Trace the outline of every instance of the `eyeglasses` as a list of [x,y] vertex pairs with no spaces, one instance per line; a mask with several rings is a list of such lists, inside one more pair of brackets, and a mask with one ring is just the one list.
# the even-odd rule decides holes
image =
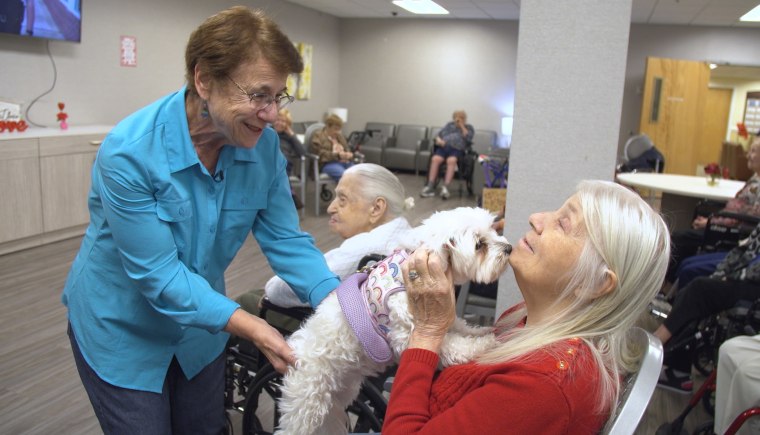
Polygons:
[[266,109],[274,102],[278,111],[286,107],[294,101],[294,97],[286,93],[281,95],[273,96],[266,93],[249,93],[240,85],[230,77],[228,76],[229,80],[233,82],[240,91],[248,97],[251,105],[258,111]]

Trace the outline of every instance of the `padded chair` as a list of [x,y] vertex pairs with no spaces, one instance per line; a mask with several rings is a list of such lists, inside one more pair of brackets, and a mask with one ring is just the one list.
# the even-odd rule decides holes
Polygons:
[[608,435],[629,435],[634,433],[650,401],[659,377],[663,361],[663,348],[659,339],[639,327],[634,327],[630,332],[629,338],[635,341],[641,348],[643,353],[638,371],[629,375],[621,384],[621,391],[617,406],[611,416],[604,433]]
[[489,325],[493,323],[495,317],[496,299],[477,295],[470,293],[471,282],[468,281],[461,285],[456,302],[456,313],[458,317],[464,318],[471,315],[478,316],[478,324],[483,325]]
[[293,132],[296,134],[305,134],[306,128],[307,128],[307,124],[303,122],[293,122],[292,125]]
[[[319,216],[321,207],[320,200],[327,201],[332,199],[333,194],[330,187],[334,188],[337,184],[330,176],[324,173],[320,172],[319,163],[319,155],[308,152],[306,156],[310,161],[311,171],[312,177],[315,182],[315,194],[314,198],[315,216]],[[309,150],[311,146],[311,140],[314,133],[324,128],[324,123],[315,123],[308,127],[305,134],[304,145]]]
[[426,139],[428,130],[427,126],[417,125],[402,125],[398,126],[396,133],[395,139],[388,142],[384,152],[384,166],[389,169],[396,169],[411,170],[415,171],[415,175],[419,175],[419,169],[418,162],[420,155],[420,151]]
[[360,146],[359,150],[365,157],[364,162],[384,165],[383,158],[384,151],[388,143],[395,135],[396,125],[388,123],[368,122],[365,127],[365,131],[371,132],[371,136]]
[[474,133],[471,149],[478,154],[489,154],[496,146],[497,138],[498,136],[496,131],[488,130],[476,129]]

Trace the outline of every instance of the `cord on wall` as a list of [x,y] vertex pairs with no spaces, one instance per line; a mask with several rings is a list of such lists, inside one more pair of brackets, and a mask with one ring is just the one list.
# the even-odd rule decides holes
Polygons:
[[49,45],[50,41],[46,40],[45,47],[53,68],[53,82],[50,88],[46,91],[32,100],[27,107],[25,111],[25,118],[28,123],[37,127],[45,127],[47,126],[33,122],[29,116],[29,112],[32,107],[39,99],[48,94],[54,89],[57,81],[57,69],[54,60],[50,51]]

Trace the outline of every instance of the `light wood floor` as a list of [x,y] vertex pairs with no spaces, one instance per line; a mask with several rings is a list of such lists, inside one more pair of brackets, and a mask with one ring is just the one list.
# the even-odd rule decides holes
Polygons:
[[[66,334],[66,310],[60,302],[61,291],[69,268],[82,239],[75,238],[19,252],[0,256],[0,389],[0,434],[98,434],[100,429],[77,374]],[[228,293],[232,299],[251,289],[262,287],[272,273],[254,240],[249,238],[226,273]],[[408,218],[414,226],[434,211],[475,204],[475,198],[454,196],[446,202],[438,198],[419,198],[418,194],[424,179],[410,174],[398,174],[407,189],[407,194],[414,197],[417,205]],[[652,434],[661,423],[671,420],[683,409],[689,397],[657,390],[649,409],[636,433]],[[306,214],[302,219],[302,228],[313,235],[322,251],[336,247],[341,240],[328,230],[326,213],[318,217],[313,216],[312,196],[308,193]],[[686,421],[688,429],[706,419],[700,409]]]

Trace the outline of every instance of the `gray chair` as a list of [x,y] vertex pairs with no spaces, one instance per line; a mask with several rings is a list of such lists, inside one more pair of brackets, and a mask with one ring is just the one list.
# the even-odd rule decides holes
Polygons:
[[365,131],[372,133],[360,146],[359,150],[365,157],[364,162],[384,165],[383,156],[386,145],[395,135],[396,125],[388,123],[368,122],[365,127]]
[[[320,216],[321,200],[328,201],[332,198],[333,194],[330,189],[331,185],[334,188],[337,183],[327,174],[320,172],[319,163],[319,155],[310,152],[305,156],[309,159],[311,168],[311,175],[315,182],[315,186],[314,190],[315,194],[314,198],[315,216]],[[319,130],[323,129],[325,125],[322,123],[314,123],[307,128],[304,139],[304,144],[309,151],[311,148],[311,140],[314,133]]]
[[607,435],[629,435],[634,433],[650,401],[658,381],[663,361],[663,348],[659,339],[639,327],[635,327],[630,331],[629,339],[634,341],[642,351],[642,355],[638,370],[628,376],[621,384],[621,390],[617,407],[613,411],[603,433]]
[[492,149],[496,147],[496,144],[498,136],[496,132],[497,131],[476,129],[475,130],[471,149],[478,154],[486,154],[490,153]]
[[388,142],[384,151],[383,163],[386,168],[393,169],[411,170],[415,171],[415,175],[419,175],[419,167],[418,163],[421,149],[426,140],[428,127],[419,125],[405,125],[403,124],[398,126],[394,140]]
[[305,134],[306,129],[308,125],[304,122],[293,122],[292,125],[293,132],[296,134]]

